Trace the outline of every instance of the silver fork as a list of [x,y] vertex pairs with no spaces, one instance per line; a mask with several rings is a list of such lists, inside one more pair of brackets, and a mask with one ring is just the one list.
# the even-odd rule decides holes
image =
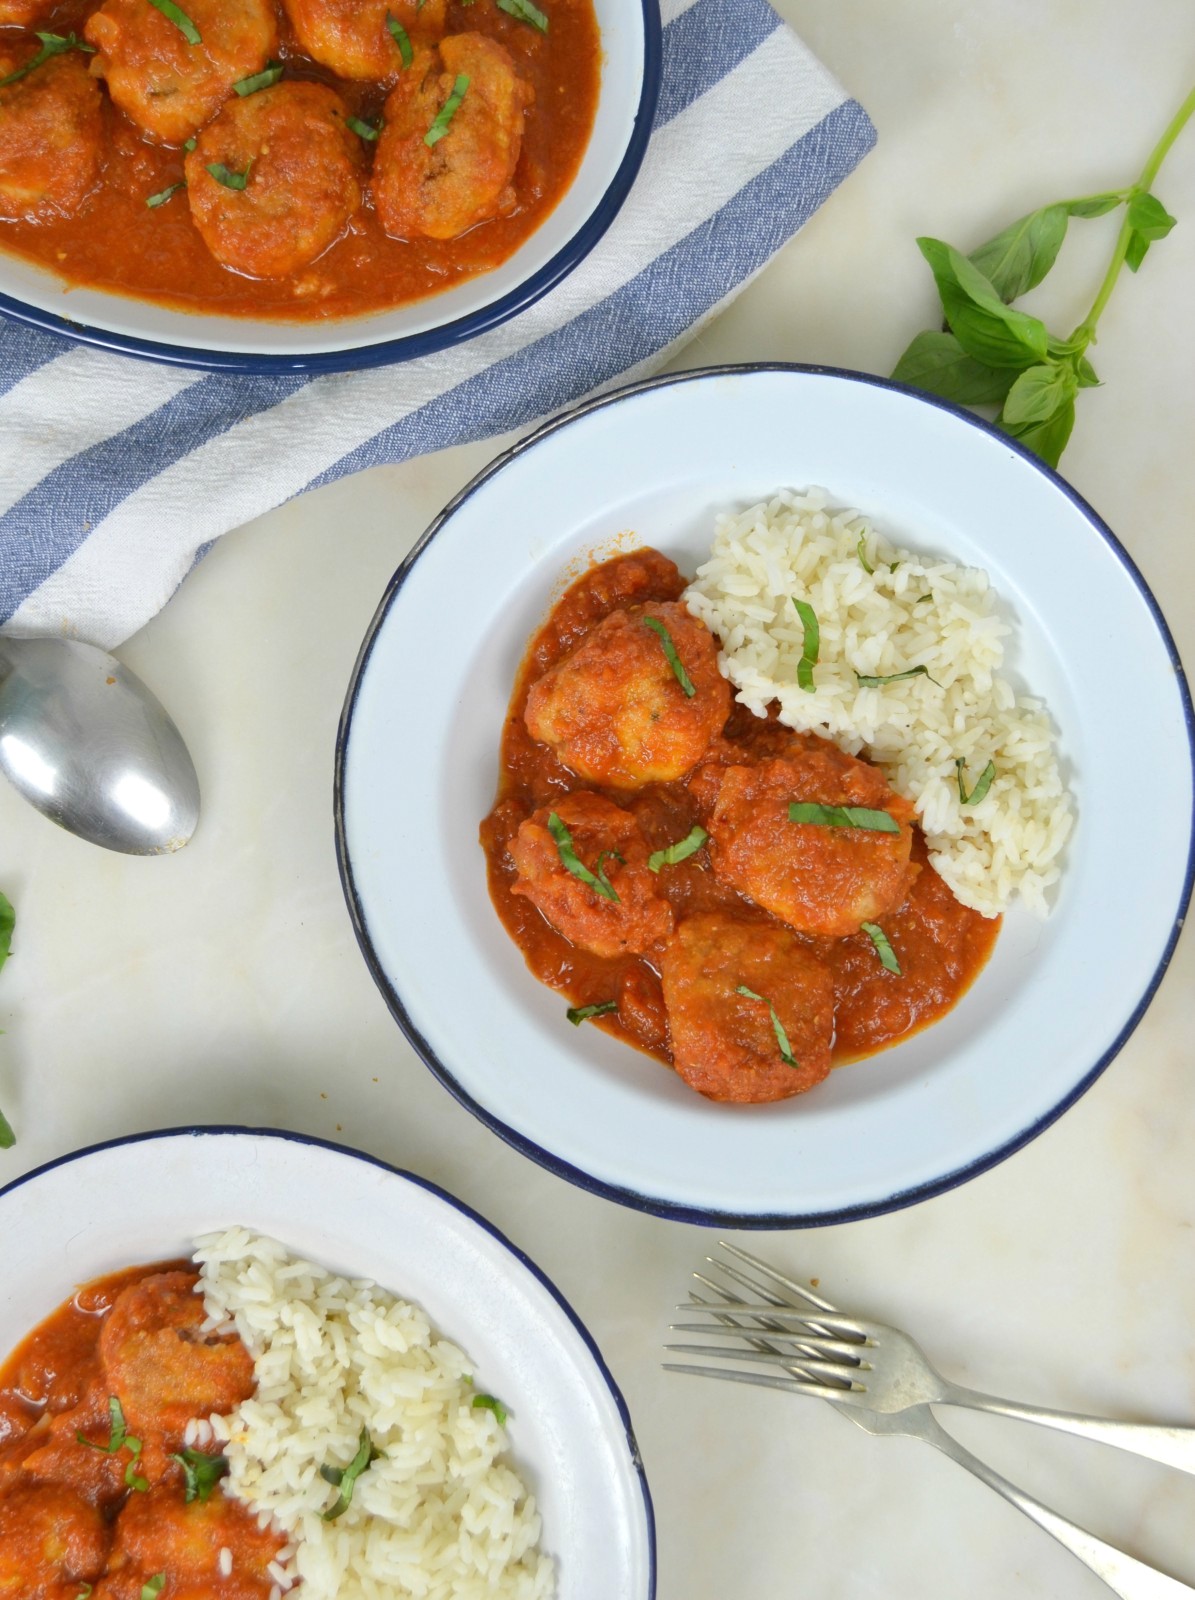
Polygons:
[[[722,1247],[765,1277],[763,1283],[727,1262],[706,1258],[725,1277],[747,1289],[755,1298],[747,1301],[724,1283],[699,1272],[693,1276],[718,1297],[713,1303],[694,1294],[687,1308],[710,1315],[717,1326],[697,1325],[700,1330],[733,1334],[744,1340],[746,1347],[711,1347],[722,1360],[759,1361],[785,1368],[785,1375],[665,1362],[667,1370],[765,1386],[826,1399],[833,1407],[869,1433],[921,1438],[977,1476],[1067,1548],[1124,1600],[1190,1600],[1195,1590],[1124,1553],[1033,1498],[968,1451],[940,1427],[929,1408],[929,1399],[906,1399],[896,1409],[872,1409],[866,1382],[872,1369],[862,1360],[869,1347],[859,1319],[844,1318],[826,1301],[725,1240]],[[806,1316],[778,1291],[784,1289],[805,1299],[816,1311]],[[1024,1415],[1026,1408],[1016,1408],[1012,1414]]]

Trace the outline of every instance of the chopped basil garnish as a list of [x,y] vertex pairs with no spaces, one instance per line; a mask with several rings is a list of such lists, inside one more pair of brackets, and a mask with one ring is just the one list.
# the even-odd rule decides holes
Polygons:
[[901,975],[901,968],[888,938],[882,929],[876,924],[864,921],[860,927],[871,939],[883,967],[896,975]]
[[709,837],[706,831],[700,826],[695,826],[687,836],[671,845],[650,855],[648,861],[648,867],[653,872],[659,872],[664,866],[677,864],[695,853],[703,846]]
[[166,188],[148,197],[146,201],[147,208],[156,208],[164,204],[172,198],[175,193],[186,188],[186,181],[180,180],[170,185]]
[[382,124],[380,118],[376,126],[354,116],[350,116],[345,119],[347,127],[364,140],[372,142],[378,139]]
[[174,1454],[170,1457],[182,1467],[185,1484],[185,1503],[189,1504],[195,1501],[207,1502],[215,1486],[227,1473],[230,1467],[227,1458],[222,1455],[208,1455],[190,1448],[185,1448],[182,1452]]
[[599,854],[595,867],[595,875],[599,883],[617,900],[617,896],[611,885],[603,867],[603,863],[608,856],[625,865],[625,858],[616,850],[606,850]]
[[164,1572],[152,1576],[143,1586],[141,1592],[141,1600],[155,1600],[165,1586],[166,1576]]
[[763,1003],[768,1006],[773,1029],[777,1042],[781,1058],[786,1065],[797,1068],[798,1064],[792,1054],[788,1037],[775,1009],[767,999],[742,984],[736,987],[737,993],[750,999]]
[[339,1497],[332,1507],[321,1515],[324,1521],[334,1521],[347,1510],[352,1500],[356,1480],[374,1461],[384,1456],[372,1443],[367,1428],[363,1427],[360,1434],[358,1451],[346,1468],[323,1466],[319,1469],[320,1475],[326,1482],[340,1489]]
[[492,1395],[486,1394],[478,1394],[473,1397],[472,1408],[480,1408],[492,1411],[500,1425],[505,1426],[509,1414],[502,1402]]
[[13,1147],[16,1141],[14,1131],[2,1112],[0,1112],[0,1149],[8,1149]]
[[0,80],[0,89],[17,81],[40,66],[47,60],[56,55],[72,50],[78,50],[85,53],[95,53],[95,47],[82,41],[75,33],[64,36],[46,32],[37,32],[36,36],[41,42],[41,49],[24,65]]
[[197,140],[195,136],[192,136],[185,141],[182,147],[185,151],[190,152],[196,148]]
[[515,18],[525,22],[546,34],[549,27],[548,17],[530,0],[496,0],[498,8]]
[[282,77],[284,69],[282,62],[270,61],[262,71],[238,81],[233,86],[234,92],[242,98],[276,84]]
[[150,0],[151,4],[179,29],[190,44],[195,45],[201,43],[201,35],[187,14],[172,0]]
[[866,536],[866,532],[860,535],[857,546],[857,550],[858,558],[865,572],[871,575],[874,573],[874,568],[867,558],[865,546]]
[[932,601],[933,597],[932,592],[927,592],[917,597],[915,604],[923,603],[928,601]]
[[812,607],[806,602],[793,598],[793,603],[803,627],[803,654],[797,668],[798,685],[802,690],[812,693],[816,692],[813,676],[813,667],[817,664],[820,648],[820,630],[817,617]]
[[857,684],[861,687],[879,687],[890,683],[914,678],[920,676],[925,676],[937,687],[942,688],[940,684],[929,675],[928,668],[923,665],[918,665],[910,669],[900,672],[882,676],[863,675],[856,672]]
[[569,1008],[566,1013],[568,1021],[575,1026],[579,1026],[585,1021],[594,1017],[617,1012],[619,1003],[613,999],[589,1005],[578,1008]]
[[218,183],[232,190],[241,191],[245,189],[252,164],[252,158],[247,164],[243,172],[238,173],[231,170],[222,163],[214,163],[207,165],[206,170]]
[[386,16],[386,27],[399,48],[403,68],[409,67],[413,60],[413,49],[408,35],[405,29],[389,11]]
[[658,635],[666,658],[675,677],[687,698],[692,698],[696,692],[695,688],[688,675],[665,625],[655,617],[644,617],[645,625]]
[[556,812],[550,812],[547,824],[548,830],[556,846],[561,862],[568,871],[599,894],[615,903],[619,903],[619,896],[606,878],[597,876],[583,865],[576,853],[571,834]]
[[89,1600],[93,1592],[93,1586],[89,1583],[84,1583],[74,1600]]
[[986,795],[996,774],[994,761],[989,761],[977,781],[969,796],[966,791],[964,782],[965,764],[964,758],[959,758],[955,761],[960,803],[966,806],[977,805]]
[[791,802],[788,809],[789,821],[796,823],[813,824],[832,827],[854,828],[896,834],[900,833],[900,826],[892,816],[885,811],[859,807],[841,807],[810,803]]
[[[100,1444],[88,1439],[80,1432],[76,1433],[77,1442],[109,1454],[115,1454],[128,1440],[127,1427],[121,1403],[117,1396],[110,1396],[108,1404],[110,1423],[110,1434],[108,1443]],[[136,1440],[138,1453],[141,1445]]]
[[[15,913],[11,904],[4,895],[0,892],[0,968],[2,968],[11,951],[11,940],[15,925]],[[0,1113],[0,1149],[10,1149],[15,1143],[15,1134],[1,1111]]]
[[425,146],[432,147],[446,134],[452,119],[463,100],[470,84],[470,76],[461,73],[456,78],[451,92],[424,137]]

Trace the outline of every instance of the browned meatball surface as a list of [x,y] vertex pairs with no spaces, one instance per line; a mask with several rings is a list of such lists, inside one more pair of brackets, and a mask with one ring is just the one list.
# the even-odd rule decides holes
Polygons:
[[[445,37],[435,48],[417,50],[412,65],[402,72],[384,107],[384,127],[378,142],[372,185],[376,211],[387,233],[398,238],[452,239],[478,223],[513,211],[517,203],[512,184],[522,144],[525,111],[534,98],[533,89],[517,73],[513,59],[503,46],[483,35],[470,33]],[[444,134],[429,146],[425,138],[463,77],[469,81]]]
[[409,41],[420,44],[437,40],[444,30],[448,0],[353,0],[284,0],[285,8],[301,44],[308,54],[343,78],[383,82],[397,76],[404,66],[400,46],[386,22],[389,16],[406,32]]
[[[657,877],[647,866],[649,850],[637,819],[610,800],[583,790],[565,797],[554,807],[542,808],[521,824],[510,848],[519,878],[511,892],[526,897],[561,934],[579,947],[603,958],[643,952],[671,933],[674,919],[670,905],[657,894]],[[592,875],[609,886],[608,894],[588,884],[568,869],[549,825],[553,813],[568,832],[575,857]]]
[[[330,87],[308,82],[285,82],[229,102],[201,135],[185,162],[188,200],[195,223],[212,254],[226,266],[256,277],[282,276],[313,261],[338,239],[361,202],[361,141],[347,126],[345,104]],[[244,177],[244,187],[229,186],[227,176]]]
[[65,1486],[53,1484],[18,1484],[0,1498],[0,1600],[59,1600],[59,1596],[76,1595],[104,1570],[110,1542],[110,1530],[98,1511]]
[[[686,918],[664,950],[661,973],[674,1066],[685,1083],[713,1100],[749,1103],[773,1101],[804,1092],[823,1080],[830,1072],[835,993],[831,971],[785,929],[772,923],[742,921],[718,912]],[[787,1041],[787,1053],[773,1020],[773,1010]]]
[[[104,165],[102,96],[82,54],[74,51],[52,57],[0,91],[0,219],[44,222],[75,214],[99,183]],[[0,78],[18,69],[37,53],[33,44],[8,51],[0,43]]]
[[120,1398],[130,1432],[147,1427],[181,1438],[189,1419],[228,1412],[255,1391],[253,1363],[241,1340],[203,1332],[204,1305],[192,1275],[181,1271],[150,1276],[120,1293],[103,1327],[99,1347],[108,1391]]
[[[613,611],[570,653],[531,687],[526,704],[525,723],[533,737],[551,746],[562,763],[587,781],[625,790],[682,778],[697,764],[726,721],[731,703],[730,688],[718,671],[716,641],[706,626],[678,603],[665,602]],[[688,695],[669,662],[664,638],[649,625],[653,621],[663,627],[694,691]]]
[[205,1501],[185,1502],[177,1484],[159,1486],[130,1498],[119,1516],[108,1573],[114,1595],[140,1595],[140,1586],[159,1572],[165,1575],[169,1584],[163,1598],[211,1584],[215,1595],[236,1595],[236,1587],[221,1577],[219,1566],[222,1547],[235,1552],[234,1576],[239,1580],[269,1581],[267,1569],[277,1555],[279,1540],[272,1531],[258,1528],[255,1517],[240,1503],[217,1492]]
[[218,110],[237,82],[261,71],[278,43],[276,18],[270,0],[181,0],[181,9],[200,35],[200,43],[190,42],[184,31],[147,0],[108,0],[86,21],[85,37],[99,49],[91,70],[106,80],[114,103],[158,144],[182,145]]
[[[919,869],[910,862],[913,807],[890,789],[880,771],[823,741],[818,748],[748,766],[731,766],[701,776],[716,779],[716,798],[709,820],[711,858],[716,876],[801,932],[838,939],[857,932],[864,921],[873,921],[903,904]],[[900,826],[896,833],[789,820],[791,802],[810,802],[831,807],[853,807],[885,812]]]
[[[55,0],[0,0],[0,27],[13,27],[30,28],[38,21],[47,17],[54,10]],[[0,72],[0,76],[4,76],[6,71],[11,69],[7,68]]]

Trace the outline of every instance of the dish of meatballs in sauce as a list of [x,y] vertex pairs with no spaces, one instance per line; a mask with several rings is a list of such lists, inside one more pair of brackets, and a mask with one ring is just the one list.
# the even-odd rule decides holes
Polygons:
[[88,0],[0,0],[0,247],[48,268],[69,284],[118,292],[177,308],[238,316],[314,320],[375,311],[412,302],[500,265],[541,224],[575,176],[593,125],[600,78],[600,33],[589,0],[436,0]]
[[684,1082],[714,1101],[773,1102],[813,1088],[837,1065],[872,1054],[937,1020],[958,1001],[989,957],[1000,923],[961,904],[932,867],[910,803],[892,790],[880,768],[815,734],[799,733],[737,706],[718,665],[718,639],[680,600],[686,583],[673,561],[645,548],[594,566],[568,588],[532,640],[520,669],[503,734],[498,799],[481,828],[493,904],[536,978],[567,997],[569,1022],[600,1027],[674,1068]]

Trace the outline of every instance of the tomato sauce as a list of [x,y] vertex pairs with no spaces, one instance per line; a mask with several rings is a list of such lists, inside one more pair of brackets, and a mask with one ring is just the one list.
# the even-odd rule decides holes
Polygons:
[[[530,643],[519,673],[503,731],[498,799],[480,829],[493,905],[535,977],[580,1007],[619,999],[619,1011],[589,1022],[666,1063],[672,1063],[659,969],[648,954],[601,958],[579,949],[555,931],[528,899],[511,892],[517,878],[508,845],[529,813],[582,787],[605,795],[635,815],[654,850],[686,836],[703,819],[690,780],[649,786],[632,796],[579,781],[547,746],[532,739],[523,717],[529,687],[616,607],[679,599],[686,583],[669,560],[650,550],[640,550],[593,567],[566,591]],[[832,969],[835,995],[835,1066],[870,1055],[938,1020],[957,1003],[989,958],[1001,924],[962,905],[930,865],[923,837],[915,830],[912,858],[921,866],[905,904],[882,920],[903,969],[899,976],[882,967],[870,937],[863,931],[841,939],[795,936]],[[774,924],[777,919],[713,876],[705,849],[661,873],[658,891],[670,901],[677,919],[713,911]],[[746,764],[780,754],[795,738],[791,731],[735,705],[725,731]]]
[[[186,310],[219,315],[312,322],[380,311],[424,298],[500,265],[540,226],[569,187],[584,155],[596,111],[601,65],[600,33],[590,0],[554,0],[547,35],[497,9],[494,0],[450,0],[447,33],[480,32],[502,43],[537,96],[526,116],[522,150],[513,185],[519,202],[513,214],[481,223],[454,240],[396,240],[385,235],[367,197],[342,237],[317,260],[294,274],[276,279],[252,279],[221,266],[209,252],[191,220],[185,189],[152,210],[145,200],[182,180],[184,151],[152,145],[109,101],[104,104],[109,152],[104,181],[73,218],[40,223],[0,221],[0,247],[52,270],[70,286],[98,288]],[[287,65],[286,79],[311,79],[332,85],[356,118],[376,123],[389,86],[341,79],[303,54],[281,9],[279,58]],[[79,35],[97,0],[66,0],[37,25],[44,31]],[[0,28],[0,44],[17,34]]]

